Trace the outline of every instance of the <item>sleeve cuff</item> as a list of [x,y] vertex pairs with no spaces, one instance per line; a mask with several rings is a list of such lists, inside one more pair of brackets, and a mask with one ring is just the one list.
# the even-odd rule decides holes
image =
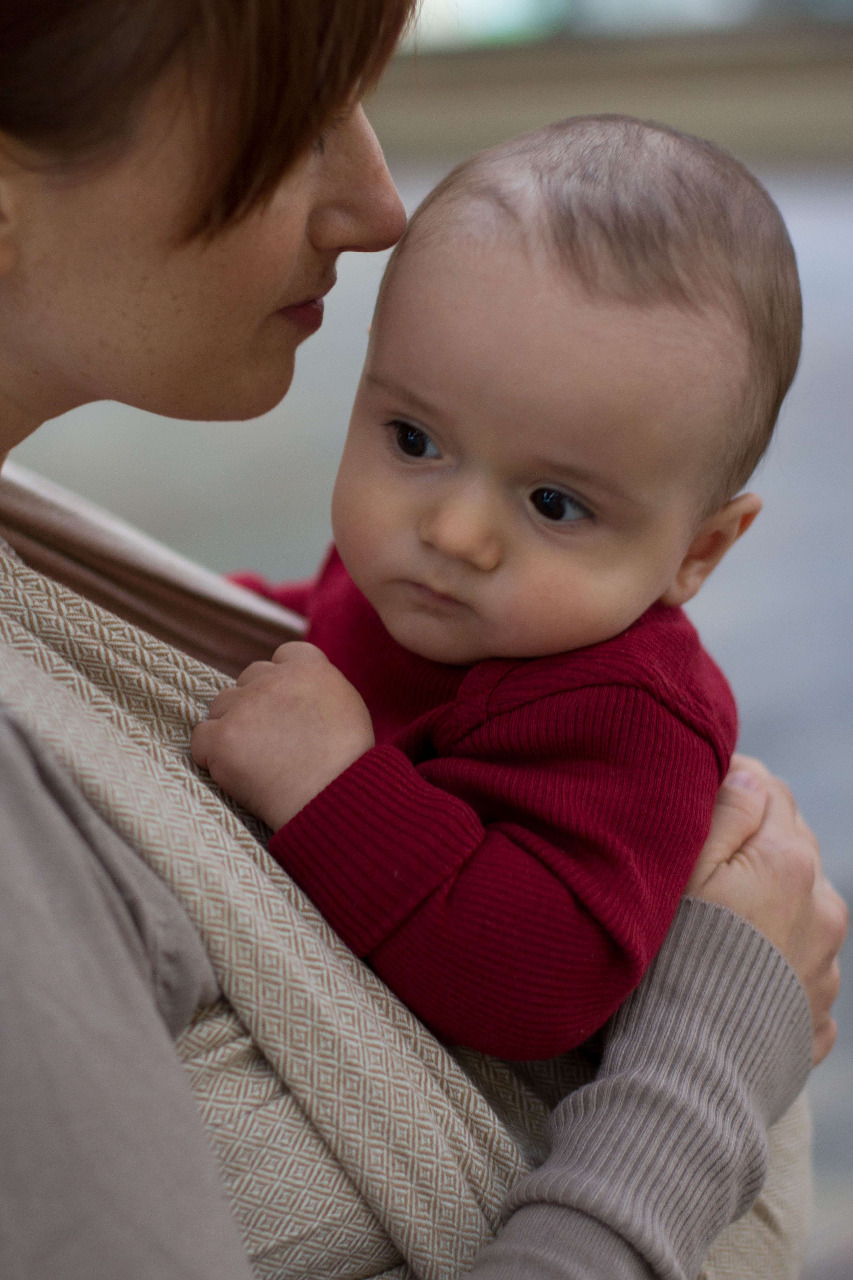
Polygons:
[[655,1274],[630,1244],[584,1213],[567,1208],[544,1204],[524,1206],[511,1217],[495,1240],[479,1253],[470,1274],[472,1280],[656,1280]]
[[793,1102],[806,1083],[812,1064],[812,1018],[805,990],[784,956],[762,933],[730,909],[689,896],[682,901],[660,953],[643,982],[615,1018],[604,1061],[618,1069],[626,1036],[630,1036],[632,1058],[637,1050],[651,1052],[655,1043],[679,1032],[689,1041],[691,1055],[697,1066],[711,1049],[732,1062],[732,1073],[747,1092],[767,1127],[775,1123]]
[[581,1211],[631,1242],[652,1267],[652,1274],[674,1278],[695,1274],[713,1236],[747,1210],[763,1185],[767,1158],[767,1129],[791,1103],[806,1081],[811,1061],[811,1017],[804,990],[782,955],[757,931],[729,910],[690,898],[683,902],[657,961],[613,1021],[598,1079],[562,1101],[552,1117],[553,1150],[549,1160],[510,1194],[508,1212],[532,1203],[559,1204]]

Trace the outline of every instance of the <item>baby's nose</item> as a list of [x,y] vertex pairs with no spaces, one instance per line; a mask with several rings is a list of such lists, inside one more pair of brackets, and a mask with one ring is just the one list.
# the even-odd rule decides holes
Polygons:
[[496,514],[483,496],[463,492],[435,505],[421,520],[420,536],[422,540],[446,556],[465,561],[482,572],[490,572],[497,568],[502,558],[502,539]]

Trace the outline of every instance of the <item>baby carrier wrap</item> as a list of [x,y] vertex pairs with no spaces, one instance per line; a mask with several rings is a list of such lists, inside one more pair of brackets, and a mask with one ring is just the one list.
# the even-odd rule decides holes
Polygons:
[[[508,1188],[546,1149],[547,1104],[590,1077],[593,1065],[582,1052],[531,1068],[515,1068],[471,1052],[448,1053],[364,965],[357,961],[260,844],[265,832],[202,777],[188,755],[188,733],[230,678],[23,563],[9,548],[0,547],[0,701],[53,751],[93,805],[171,888],[197,927],[214,966],[224,998],[198,1015],[177,1046],[214,1146],[257,1275],[278,1280],[347,1280],[377,1276],[449,1280],[464,1273],[477,1250],[499,1226],[500,1205]],[[808,1162],[802,1107],[793,1109],[773,1131],[778,1151],[764,1195],[749,1214],[721,1237],[703,1273],[711,1280],[780,1280],[798,1274]],[[43,513],[43,543],[57,542],[51,507],[84,531],[91,516],[75,499],[16,474],[0,482],[0,518],[7,533],[19,524],[21,505]]]

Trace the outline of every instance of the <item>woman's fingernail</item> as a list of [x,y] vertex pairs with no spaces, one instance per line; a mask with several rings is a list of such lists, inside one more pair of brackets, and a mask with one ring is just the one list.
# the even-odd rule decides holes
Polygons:
[[725,781],[728,785],[742,789],[755,792],[759,792],[763,790],[760,781],[751,773],[745,770],[738,770],[727,775]]

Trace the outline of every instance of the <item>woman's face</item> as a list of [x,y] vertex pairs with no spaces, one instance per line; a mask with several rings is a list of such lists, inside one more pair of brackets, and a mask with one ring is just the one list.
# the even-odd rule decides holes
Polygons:
[[334,284],[336,259],[343,250],[378,250],[391,245],[403,231],[405,216],[375,137],[359,106],[337,125],[282,180],[271,201],[210,240],[180,238],[194,195],[201,143],[197,114],[162,88],[146,107],[138,142],[121,157],[85,174],[30,172],[0,161],[0,395],[36,425],[38,421],[95,399],[115,399],[170,417],[223,420],[253,417],[275,406],[291,385],[296,346],[317,327],[322,309],[317,302]]

